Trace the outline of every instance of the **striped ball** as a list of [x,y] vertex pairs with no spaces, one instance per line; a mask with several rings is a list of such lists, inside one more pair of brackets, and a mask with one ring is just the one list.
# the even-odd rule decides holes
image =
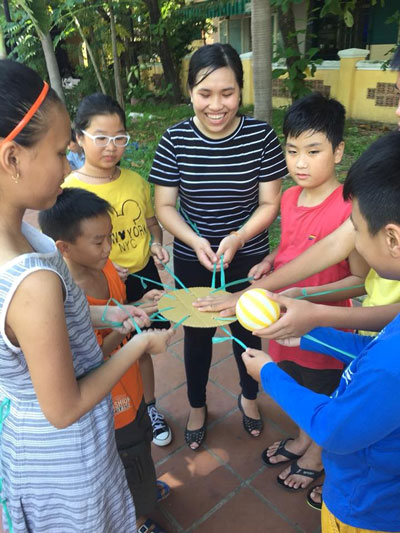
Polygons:
[[280,309],[279,304],[269,298],[266,291],[260,288],[255,288],[247,291],[241,295],[236,305],[236,315],[239,322],[243,327],[251,331],[253,331],[267,327],[276,321],[277,321],[280,315]]

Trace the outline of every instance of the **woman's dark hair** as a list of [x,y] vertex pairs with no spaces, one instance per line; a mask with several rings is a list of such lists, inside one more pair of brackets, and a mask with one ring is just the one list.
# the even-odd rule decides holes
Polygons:
[[[23,118],[37,99],[43,88],[43,81],[39,75],[31,69],[20,63],[11,60],[3,59],[0,64],[0,137],[5,138]],[[46,132],[48,128],[48,124],[46,115],[50,107],[55,103],[62,105],[61,101],[53,89],[49,89],[45,99],[26,126],[22,130],[13,140],[22,146],[29,147],[35,144]]]
[[[232,69],[235,75],[236,81],[241,91],[243,87],[243,69],[240,57],[236,50],[229,44],[214,43],[216,44],[206,45],[195,51],[190,60],[188,75],[188,87],[191,90],[213,72],[219,68],[228,67]],[[204,75],[199,80],[197,77],[200,71],[204,71]]]
[[126,118],[123,110],[118,103],[109,96],[101,93],[94,93],[94,94],[84,97],[78,106],[74,123],[76,133],[82,134],[82,130],[86,129],[90,124],[93,117],[100,115],[108,115],[117,114],[126,129]]

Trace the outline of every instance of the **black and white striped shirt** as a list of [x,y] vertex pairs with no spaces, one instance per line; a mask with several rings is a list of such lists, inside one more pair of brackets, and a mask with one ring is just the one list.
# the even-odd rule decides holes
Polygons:
[[[275,132],[267,123],[243,115],[236,130],[224,139],[211,139],[201,133],[191,118],[173,126],[166,131],[158,145],[149,178],[150,182],[163,186],[178,187],[180,203],[179,212],[196,226],[200,235],[209,241],[214,251],[218,248],[219,242],[232,231],[236,231],[245,223],[258,207],[259,197],[259,183],[273,180],[284,177],[287,173],[284,156]],[[248,255],[269,254],[268,233],[264,231],[247,242],[238,253]],[[175,238],[174,254],[178,257],[188,260],[197,260],[194,250]]]

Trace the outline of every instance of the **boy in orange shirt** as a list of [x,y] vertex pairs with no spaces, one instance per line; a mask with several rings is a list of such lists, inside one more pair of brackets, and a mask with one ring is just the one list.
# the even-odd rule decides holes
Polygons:
[[[43,232],[54,239],[76,283],[85,292],[89,305],[106,305],[111,297],[122,304],[126,303],[126,289],[110,259],[112,223],[109,214],[110,204],[92,193],[79,188],[65,188],[53,207],[40,213],[39,222]],[[143,385],[138,362],[135,362],[112,390],[115,431],[117,446],[123,464],[136,509],[138,533],[162,533],[160,527],[148,518],[157,502],[169,495],[169,487],[164,482],[157,480],[153,461],[151,455],[152,428],[143,395]],[[110,328],[96,330],[97,338],[106,359],[113,356],[130,338]],[[156,302],[162,294],[161,290],[151,290],[143,297],[142,308],[149,314],[157,309]],[[165,335],[165,330],[154,331],[154,335]]]

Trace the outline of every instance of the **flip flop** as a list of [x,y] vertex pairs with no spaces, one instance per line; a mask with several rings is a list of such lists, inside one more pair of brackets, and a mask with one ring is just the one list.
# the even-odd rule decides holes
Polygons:
[[[285,444],[289,441],[294,439],[289,437],[281,441],[277,449],[272,456],[267,456],[268,447],[263,451],[261,457],[265,465],[275,467],[300,458],[302,456],[289,451],[285,448]],[[270,461],[271,457],[278,456],[276,455],[281,455],[287,458],[287,460],[282,461],[275,463]]]
[[[323,474],[324,468],[319,471],[309,469],[305,469],[299,466],[295,460],[290,467],[290,471],[287,477],[294,474],[312,478],[310,479],[315,480]],[[303,487],[294,488],[289,486],[284,483],[287,478],[281,479],[278,474],[277,478],[277,482],[284,488],[288,490],[293,491],[303,490]]]
[[157,503],[158,503],[165,499],[169,496],[170,492],[170,486],[166,483],[161,480],[157,480],[156,482],[157,490],[157,500],[156,498]]
[[306,500],[309,506],[316,510],[321,511],[323,498],[322,500],[322,493],[321,496],[321,502],[318,502],[313,499],[312,499],[311,495],[314,490],[315,489],[323,486],[321,483],[320,485],[316,485],[312,487],[308,490]]

